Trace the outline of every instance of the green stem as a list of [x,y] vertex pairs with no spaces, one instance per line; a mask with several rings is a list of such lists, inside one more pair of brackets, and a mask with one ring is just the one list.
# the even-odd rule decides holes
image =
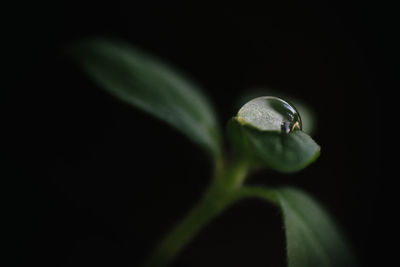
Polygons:
[[242,199],[245,198],[258,198],[266,200],[270,203],[274,205],[279,206],[279,201],[277,198],[275,193],[270,189],[266,187],[254,186],[242,186],[236,193],[236,200]]
[[227,169],[217,172],[216,176],[201,200],[172,230],[159,244],[153,252],[148,260],[143,266],[146,267],[157,267],[166,266],[174,260],[178,254],[187,243],[195,237],[195,236],[208,222],[236,200],[236,193],[241,186],[247,173],[247,164],[238,161],[232,163]]

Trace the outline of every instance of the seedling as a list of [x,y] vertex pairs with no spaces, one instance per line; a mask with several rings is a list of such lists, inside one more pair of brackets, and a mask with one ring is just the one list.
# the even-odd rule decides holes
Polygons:
[[84,71],[102,88],[121,100],[154,116],[175,128],[205,151],[213,164],[213,169],[211,182],[200,202],[160,241],[143,266],[150,267],[166,266],[172,263],[184,246],[193,239],[206,224],[232,204],[246,198],[260,198],[277,206],[282,212],[286,241],[287,261],[289,267],[337,267],[356,266],[355,260],[349,247],[330,217],[318,203],[301,190],[289,187],[248,186],[245,182],[249,170],[253,168],[268,168],[280,173],[294,173],[308,166],[319,156],[320,147],[309,135],[302,131],[302,122],[299,113],[294,106],[282,99],[270,96],[259,97],[247,102],[227,124],[227,133],[234,156],[227,156],[222,146],[222,134],[214,115],[214,110],[198,88],[181,77],[169,67],[134,48],[123,43],[98,39],[80,43],[73,48],[73,54]]

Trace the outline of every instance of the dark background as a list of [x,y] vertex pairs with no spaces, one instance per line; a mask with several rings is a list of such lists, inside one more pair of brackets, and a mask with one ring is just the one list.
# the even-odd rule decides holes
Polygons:
[[[198,200],[209,181],[210,166],[205,155],[178,132],[108,95],[91,82],[62,54],[63,48],[72,42],[91,36],[115,37],[126,41],[175,66],[202,87],[216,108],[222,128],[227,120],[238,111],[238,98],[253,88],[270,88],[302,100],[316,113],[317,121],[314,139],[322,146],[322,155],[316,163],[295,175],[282,175],[266,171],[255,174],[247,183],[297,186],[307,191],[321,201],[337,220],[351,242],[363,266],[388,266],[386,235],[381,232],[386,217],[379,205],[389,181],[382,175],[380,135],[387,128],[371,127],[381,116],[384,77],[382,67],[388,65],[390,37],[395,28],[391,8],[381,4],[351,1],[344,4],[334,1],[268,1],[262,6],[243,5],[207,6],[148,3],[44,4],[18,4],[6,9],[7,49],[3,49],[11,82],[6,91],[9,106],[6,116],[13,130],[5,167],[9,170],[6,207],[10,238],[7,244],[14,266],[38,263],[42,266],[136,266],[141,262],[160,237]],[[285,266],[284,234],[279,212],[270,205],[258,200],[247,200],[236,205],[215,220],[184,250],[174,266]]]

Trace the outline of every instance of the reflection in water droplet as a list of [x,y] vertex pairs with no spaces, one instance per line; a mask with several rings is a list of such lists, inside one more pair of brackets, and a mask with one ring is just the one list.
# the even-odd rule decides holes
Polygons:
[[297,129],[301,130],[301,119],[299,114],[294,107],[285,101],[279,98],[270,96],[266,96],[262,97],[256,98],[246,103],[239,111],[236,118],[240,123],[248,124],[261,130],[270,131],[280,131],[286,133],[288,133]]

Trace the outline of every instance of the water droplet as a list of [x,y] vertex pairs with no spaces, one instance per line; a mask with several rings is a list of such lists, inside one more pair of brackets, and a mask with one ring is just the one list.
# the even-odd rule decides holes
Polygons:
[[297,129],[301,130],[301,119],[299,114],[294,107],[285,101],[279,98],[271,96],[265,96],[256,98],[246,103],[239,111],[236,118],[241,123],[250,125],[261,130],[270,131],[278,131],[288,133]]

